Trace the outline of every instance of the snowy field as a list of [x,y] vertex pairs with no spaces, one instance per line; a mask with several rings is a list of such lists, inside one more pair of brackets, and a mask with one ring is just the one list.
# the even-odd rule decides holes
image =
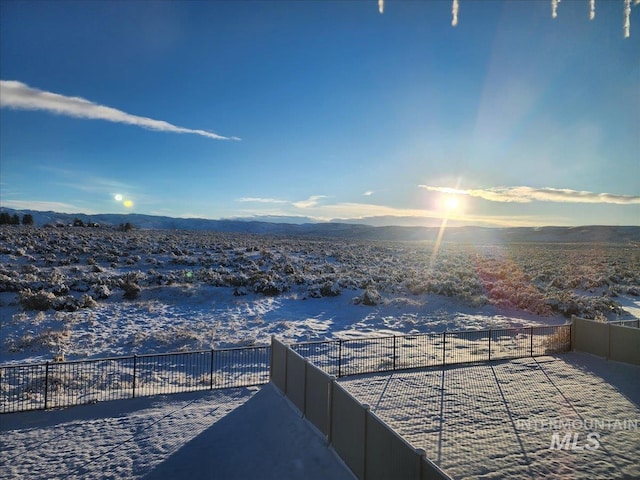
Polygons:
[[432,242],[392,242],[294,238],[203,232],[147,231],[121,232],[104,228],[34,228],[3,226],[0,230],[0,364],[53,360],[54,356],[76,359],[267,344],[272,334],[288,342],[385,335],[563,324],[571,314],[607,320],[640,318],[640,247],[622,244],[442,244],[437,248]]
[[[392,351],[406,363],[424,352],[415,335],[427,333],[436,363],[442,343],[436,333],[457,330],[478,331],[478,338],[449,337],[448,344],[463,361],[487,354],[481,329],[521,328],[521,333],[495,336],[493,346],[498,357],[528,346],[549,346],[546,337],[528,336],[527,327],[564,324],[571,314],[603,320],[640,319],[640,248],[628,244],[582,244],[434,245],[428,242],[381,242],[162,231],[118,232],[102,228],[0,228],[0,365],[52,360],[55,356],[69,360],[267,344],[272,334],[288,342],[342,339],[345,352],[369,354],[366,337],[378,336],[385,355]],[[534,419],[639,418],[638,369],[573,354],[448,369],[351,378],[343,382],[392,426],[457,478],[495,478],[494,471],[516,478],[536,478],[545,473],[558,478],[608,478],[640,476],[630,457],[640,443],[637,430],[600,431],[600,448],[594,451],[548,451],[552,432],[516,422]],[[111,401],[69,409],[2,415],[0,463],[5,478],[129,478],[167,478],[208,475],[214,467],[225,478],[285,478],[303,471],[306,478],[350,478],[350,474],[284,400],[268,386]],[[407,336],[390,347],[382,337],[403,334]]]
[[355,478],[319,435],[274,387],[267,385],[261,388],[235,389],[116,401],[67,409],[3,415],[0,427],[0,478],[7,479],[51,480],[56,479],[153,479],[204,478],[237,479],[260,478],[265,480],[298,479],[323,480],[327,479],[350,480]]
[[[555,356],[521,359],[482,365],[378,374],[342,379],[341,384],[416,447],[424,449],[428,457],[456,479],[603,479],[640,479],[640,381],[640,367],[604,360],[584,353],[566,353]],[[566,434],[572,435],[565,444]]]

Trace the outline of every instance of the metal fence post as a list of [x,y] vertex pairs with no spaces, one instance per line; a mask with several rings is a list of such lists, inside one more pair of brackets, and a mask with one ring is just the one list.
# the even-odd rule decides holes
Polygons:
[[446,363],[446,332],[447,331],[443,332],[443,347],[442,356],[443,354],[442,364],[443,368],[445,367]]
[[48,407],[48,386],[49,380],[48,382],[49,370],[49,363],[47,360],[45,367],[45,379],[44,400],[44,409],[46,410]]
[[136,392],[136,373],[137,361],[137,357],[134,353],[133,360],[133,372],[132,391],[132,398],[135,398]]
[[492,331],[493,330],[489,329],[489,340],[488,357],[488,361],[491,361],[491,345],[492,335]]
[[340,338],[338,341],[339,350],[338,353],[338,377],[339,379],[342,375],[341,376],[342,370],[342,341]]
[[212,391],[213,387],[213,382],[214,362],[214,350],[212,347],[211,351],[210,370],[210,388]]
[[533,357],[533,327],[530,327],[530,357]]
[[396,341],[397,337],[398,336],[394,335],[393,340],[393,369],[395,372],[396,368]]

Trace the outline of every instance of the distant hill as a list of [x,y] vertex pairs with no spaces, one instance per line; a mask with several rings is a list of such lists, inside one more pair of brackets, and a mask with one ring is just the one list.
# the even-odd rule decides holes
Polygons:
[[[215,220],[190,218],[178,218],[137,214],[72,214],[1,208],[0,210],[21,217],[25,214],[31,214],[37,226],[49,225],[71,225],[76,218],[86,223],[93,222],[102,226],[115,227],[121,224],[130,223],[137,229],[151,229],[209,231],[313,237],[333,237],[347,239],[362,239],[391,241],[400,240],[436,240],[439,228],[435,227],[393,226],[375,226],[360,224],[336,222],[314,223],[295,223],[246,219]],[[520,227],[493,228],[469,226],[447,227],[443,240],[450,242],[485,244],[534,242],[571,243],[604,242],[640,245],[640,226]]]

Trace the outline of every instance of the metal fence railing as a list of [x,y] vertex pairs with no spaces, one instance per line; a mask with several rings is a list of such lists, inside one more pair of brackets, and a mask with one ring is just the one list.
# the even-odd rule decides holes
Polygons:
[[378,372],[480,362],[538,356],[567,351],[571,350],[571,324],[566,325],[483,330],[463,331],[351,339],[301,343],[291,345],[292,349],[328,373],[337,377]]
[[270,346],[256,346],[239,348],[178,353],[144,355],[65,362],[49,362],[42,364],[33,364],[0,366],[0,413],[5,413],[71,406],[102,401],[201,390],[249,386],[267,383],[269,379]]
[[[237,348],[176,353],[140,355],[77,361],[0,366],[0,414],[14,412],[71,406],[102,401],[202,390],[258,385],[269,382],[270,352],[269,345]],[[293,344],[292,349],[331,375],[338,377],[368,373],[544,355],[571,350],[571,324],[567,325],[505,329],[450,332],[334,340]]]
[[618,325],[636,328],[640,328],[640,319],[635,319],[637,320],[620,320],[607,322],[614,325]]

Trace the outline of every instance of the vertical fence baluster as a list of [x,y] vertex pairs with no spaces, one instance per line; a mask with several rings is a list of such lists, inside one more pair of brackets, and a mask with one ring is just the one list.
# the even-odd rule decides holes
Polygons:
[[393,369],[395,372],[396,368],[396,335],[394,335],[393,340]]
[[49,381],[48,376],[49,378],[49,362],[46,362],[45,369],[45,382],[44,403],[44,409],[46,410],[48,407],[48,385]]
[[213,387],[214,361],[214,349],[211,349],[210,369],[210,388],[212,391]]
[[442,360],[442,364],[443,368],[445,367],[446,363],[446,332],[447,331],[443,332],[443,341],[442,356],[443,356]]
[[533,327],[530,327],[530,357],[533,357]]
[[339,379],[342,375],[341,376],[342,370],[341,371],[342,363],[342,341],[340,338],[338,341],[338,348],[339,346],[338,353],[338,377]]
[[137,357],[135,354],[133,357],[133,372],[132,391],[132,398],[135,398],[136,394],[136,371],[137,361]]
[[488,360],[491,361],[491,351],[492,335],[492,331],[493,330],[489,329],[489,339],[488,344],[489,342],[488,355]]

